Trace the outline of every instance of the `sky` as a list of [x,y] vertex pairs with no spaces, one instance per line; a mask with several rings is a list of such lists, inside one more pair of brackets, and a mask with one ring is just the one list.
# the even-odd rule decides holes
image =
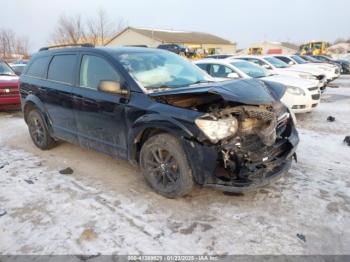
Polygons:
[[237,43],[239,48],[244,48],[254,43],[262,41],[289,41],[297,43],[313,40],[333,41],[341,37],[350,38],[350,0],[226,0],[108,0],[4,0],[0,0],[1,4],[0,28],[11,29],[18,35],[29,37],[30,51],[33,52],[48,43],[59,17],[63,14],[70,16],[79,14],[84,18],[94,17],[99,9],[104,9],[111,20],[117,25],[122,18],[129,26],[206,32],[217,35]]

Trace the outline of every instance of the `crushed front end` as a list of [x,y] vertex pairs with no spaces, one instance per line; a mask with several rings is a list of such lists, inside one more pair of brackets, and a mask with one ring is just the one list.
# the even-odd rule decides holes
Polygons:
[[188,141],[184,142],[187,153],[192,166],[193,174],[198,183],[207,186],[215,187],[226,191],[239,192],[255,188],[266,184],[277,179],[287,172],[291,166],[292,159],[296,157],[295,151],[299,140],[292,115],[282,103],[278,102],[272,104],[255,106],[249,105],[241,105],[212,109],[203,117],[230,121],[233,120],[237,122],[237,128],[234,135],[218,141]]

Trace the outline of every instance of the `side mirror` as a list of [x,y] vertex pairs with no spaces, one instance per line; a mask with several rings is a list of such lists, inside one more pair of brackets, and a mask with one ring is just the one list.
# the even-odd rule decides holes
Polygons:
[[263,64],[262,67],[268,70],[273,69],[267,64]]
[[233,73],[229,73],[227,76],[228,78],[232,78],[236,79],[240,78],[238,74],[235,72],[231,72]]
[[287,64],[292,65],[296,64],[292,61],[291,61]]
[[129,94],[128,90],[122,88],[120,84],[120,82],[114,81],[103,80],[99,82],[98,90],[100,91],[108,93],[117,94],[122,96],[126,96]]

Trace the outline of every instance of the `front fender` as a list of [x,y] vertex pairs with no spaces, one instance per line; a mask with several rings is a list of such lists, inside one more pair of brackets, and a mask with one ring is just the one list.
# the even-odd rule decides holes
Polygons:
[[177,120],[172,117],[158,114],[147,114],[149,115],[144,115],[138,118],[131,126],[131,130],[128,134],[128,158],[133,164],[137,164],[137,143],[141,141],[142,136],[147,129],[158,129],[171,134],[178,138],[190,138],[194,136],[193,132],[190,130],[183,124]]

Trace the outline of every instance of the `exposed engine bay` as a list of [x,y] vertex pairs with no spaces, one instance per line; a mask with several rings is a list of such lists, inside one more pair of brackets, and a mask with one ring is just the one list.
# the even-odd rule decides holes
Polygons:
[[[288,138],[294,135],[293,131],[294,127],[293,121],[289,112],[285,106],[281,103],[276,101],[273,103],[258,105],[250,105],[239,103],[225,101],[219,95],[211,93],[194,94],[162,96],[158,98],[160,102],[190,109],[204,113],[200,119],[206,120],[236,122],[237,124],[237,130],[230,136],[220,139],[210,139],[199,142],[206,144],[214,144],[217,152],[216,166],[214,175],[206,178],[205,184],[213,186],[249,187],[255,184],[261,184],[262,181],[269,177],[286,170],[290,167],[292,156],[296,157],[294,153],[298,138],[291,143]],[[220,168],[226,170],[226,172],[220,172]]]

